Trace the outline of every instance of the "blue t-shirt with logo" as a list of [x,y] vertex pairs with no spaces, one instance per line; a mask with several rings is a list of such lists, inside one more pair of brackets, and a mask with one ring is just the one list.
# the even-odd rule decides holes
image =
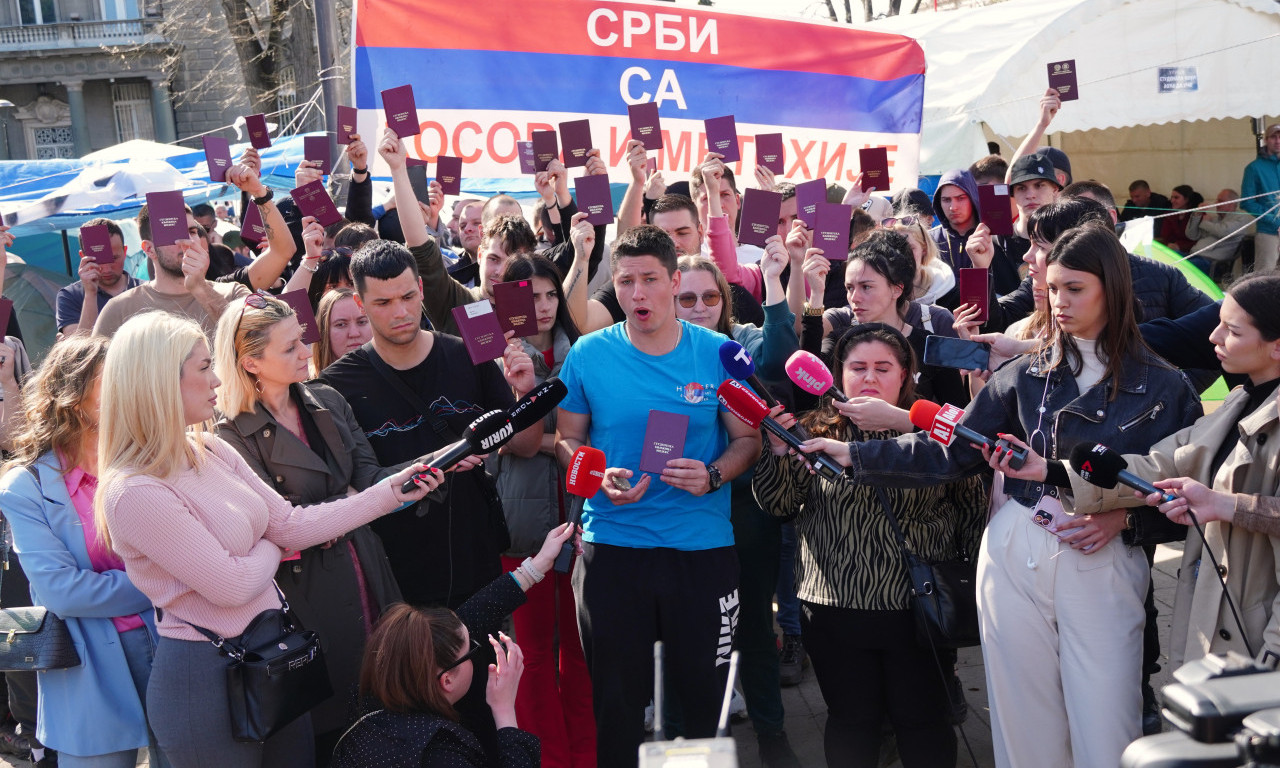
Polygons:
[[[570,349],[559,374],[569,391],[559,407],[591,417],[589,443],[604,452],[608,466],[633,470],[632,485],[642,478],[639,466],[650,409],[690,416],[683,456],[709,463],[721,456],[728,443],[728,434],[721,421],[716,389],[729,375],[719,360],[719,348],[727,337],[682,320],[683,332],[676,349],[662,356],[647,355],[632,346],[622,322],[582,337]],[[696,496],[663,482],[654,475],[644,496],[636,503],[615,507],[601,491],[586,502],[583,514],[584,540],[594,543],[640,548],[660,547],[692,551],[731,546],[734,542],[730,520],[730,488],[728,482],[717,492]]]

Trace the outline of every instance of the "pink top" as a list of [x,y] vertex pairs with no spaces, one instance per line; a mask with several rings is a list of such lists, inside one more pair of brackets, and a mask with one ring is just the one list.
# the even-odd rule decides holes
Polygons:
[[[97,485],[97,477],[85,473],[80,467],[73,467],[63,478],[74,508],[81,522],[90,564],[95,572],[102,573],[113,570],[125,571],[125,564],[113,551],[102,546],[97,536],[94,518],[93,503]],[[111,619],[117,631],[121,633],[146,626],[139,613],[126,616],[116,617]],[[61,465],[66,466],[67,460],[59,451],[57,457]]]
[[125,476],[103,489],[105,511],[115,551],[122,557],[130,579],[164,614],[157,627],[163,637],[206,642],[205,638],[181,620],[202,626],[225,637],[236,637],[259,612],[280,606],[272,581],[284,549],[300,550],[329,541],[400,506],[389,483],[384,481],[355,496],[305,507],[295,507],[259,478],[234,449],[218,437],[202,435],[207,449],[202,467],[184,469],[168,480],[142,475]]
[[708,237],[711,256],[730,283],[741,285],[753,295],[757,301],[763,301],[763,282],[761,270],[758,264],[743,265],[739,263],[734,239],[728,221],[728,215],[709,217],[709,228]]

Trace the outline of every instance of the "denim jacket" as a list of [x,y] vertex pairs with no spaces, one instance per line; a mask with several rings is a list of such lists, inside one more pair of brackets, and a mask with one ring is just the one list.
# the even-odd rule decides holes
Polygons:
[[[1022,438],[1045,458],[1066,460],[1077,443],[1098,442],[1122,453],[1144,453],[1153,443],[1195,421],[1202,413],[1200,401],[1186,376],[1151,354],[1125,366],[1117,398],[1108,400],[1112,386],[1108,377],[1081,393],[1066,364],[1051,368],[1047,351],[1024,355],[999,368],[966,409],[961,423],[978,433],[992,438],[1000,432]],[[920,487],[949,482],[987,469],[981,453],[959,438],[948,448],[928,437],[926,432],[916,432],[893,439],[850,444],[851,466],[847,471],[856,482],[903,487]],[[1004,493],[1032,507],[1046,491],[1044,484],[1005,477]],[[1145,543],[1166,528],[1163,515],[1152,509],[1154,516],[1141,514],[1127,543]]]

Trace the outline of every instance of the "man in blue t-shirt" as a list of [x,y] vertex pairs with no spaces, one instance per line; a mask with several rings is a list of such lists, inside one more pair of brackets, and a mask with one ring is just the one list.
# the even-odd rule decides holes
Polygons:
[[[592,679],[599,765],[634,765],[643,736],[643,711],[652,696],[652,644],[660,638],[666,645],[665,668],[682,715],[684,737],[713,737],[737,618],[737,560],[733,545],[728,482],[752,465],[760,452],[760,434],[719,407],[715,390],[729,375],[719,361],[718,348],[726,337],[676,318],[674,298],[681,285],[674,242],[660,228],[644,225],[625,232],[612,249],[613,283],[627,320],[581,338],[571,349],[559,374],[569,390],[558,411],[557,456],[566,466],[577,447],[588,444],[603,451],[609,464],[601,491],[585,503],[583,553],[573,579],[583,646]],[[657,474],[639,471],[647,427],[654,411],[689,418],[683,449]]]

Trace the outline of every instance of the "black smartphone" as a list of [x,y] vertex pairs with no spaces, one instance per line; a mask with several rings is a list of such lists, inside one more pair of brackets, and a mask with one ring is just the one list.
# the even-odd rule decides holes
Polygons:
[[930,335],[926,339],[923,363],[930,365],[970,370],[988,370],[990,351],[989,345],[979,342],[937,335]]

